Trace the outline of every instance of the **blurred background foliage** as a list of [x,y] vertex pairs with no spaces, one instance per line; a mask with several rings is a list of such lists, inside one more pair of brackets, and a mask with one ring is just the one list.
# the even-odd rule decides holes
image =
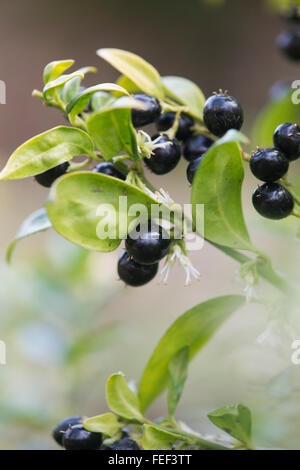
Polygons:
[[[182,313],[195,304],[212,296],[240,292],[243,287],[236,274],[236,264],[206,244],[202,251],[192,253],[193,261],[202,274],[202,280],[189,288],[183,288],[183,273],[175,267],[167,286],[158,286],[156,281],[141,289],[124,288],[117,279],[116,264],[120,251],[110,254],[88,253],[65,242],[51,230],[20,243],[9,267],[4,263],[5,250],[20,223],[30,212],[43,205],[48,193],[31,179],[18,182],[4,182],[0,187],[1,236],[0,337],[7,344],[7,366],[0,366],[0,442],[3,449],[54,448],[49,432],[58,420],[70,414],[92,415],[106,410],[104,384],[109,374],[121,370],[132,380],[138,380],[145,364],[157,342],[169,325]],[[154,64],[162,74],[182,75],[197,82],[206,95],[219,88],[228,89],[243,105],[246,117],[244,132],[250,136],[255,117],[268,101],[270,89],[275,82],[300,79],[297,64],[287,62],[276,49],[275,37],[287,24],[262,0],[230,0],[209,5],[203,0],[130,1],[115,0],[113,5],[99,0],[82,3],[78,0],[45,2],[17,0],[1,4],[0,53],[0,78],[7,84],[7,105],[0,105],[0,123],[1,131],[0,154],[2,166],[15,148],[25,140],[64,121],[56,110],[42,108],[40,101],[31,98],[31,89],[40,87],[42,67],[52,59],[75,58],[78,66],[89,64],[98,66],[98,73],[86,79],[87,84],[116,80],[117,74],[94,54],[98,47],[119,47],[136,52]],[[258,289],[258,295],[270,298],[271,304],[266,308],[260,304],[250,305],[233,316],[222,328],[191,365],[185,392],[178,408],[178,417],[196,430],[210,433],[216,431],[204,416],[212,409],[243,400],[254,412],[254,439],[262,446],[300,448],[297,431],[300,424],[299,401],[299,367],[290,364],[292,337],[300,338],[298,305],[283,303],[272,288],[263,284]],[[271,255],[276,267],[299,282],[300,250],[296,234],[299,224],[293,219],[275,223],[258,217],[251,206],[251,193],[257,183],[247,170],[243,196],[246,217],[254,242]],[[185,179],[186,165],[183,161],[170,176],[153,178],[154,183],[167,189],[178,202],[188,203],[190,190]],[[155,417],[167,412],[163,396],[150,409],[151,416]],[[294,182],[299,182],[299,163],[293,163],[291,175]],[[259,135],[249,149],[262,142]]]

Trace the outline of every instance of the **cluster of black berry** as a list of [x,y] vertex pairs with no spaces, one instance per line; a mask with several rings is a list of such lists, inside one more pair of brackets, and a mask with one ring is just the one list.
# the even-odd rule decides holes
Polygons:
[[73,416],[65,419],[54,429],[52,435],[57,444],[67,450],[140,450],[140,449],[136,442],[130,438],[126,430],[123,430],[121,438],[108,446],[103,445],[103,438],[102,434],[86,430],[82,424],[82,416]]
[[277,43],[279,48],[283,53],[287,57],[292,60],[300,60],[300,6],[295,6],[286,10],[282,13],[282,17],[291,23],[294,23],[294,26],[286,30],[282,31],[279,35],[277,39]]
[[290,161],[294,161],[300,157],[300,128],[297,124],[289,123],[283,123],[277,127],[273,135],[274,148],[259,149],[250,157],[250,168],[253,174],[259,179],[266,183],[258,186],[254,191],[252,199],[254,207],[262,216],[272,219],[281,219],[287,217],[292,213],[294,206],[294,199],[290,192],[282,185],[277,182],[285,176],[289,168]]

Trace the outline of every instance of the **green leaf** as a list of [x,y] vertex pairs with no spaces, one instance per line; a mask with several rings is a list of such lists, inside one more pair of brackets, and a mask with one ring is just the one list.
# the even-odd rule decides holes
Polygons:
[[110,94],[106,92],[97,92],[92,95],[91,100],[91,108],[93,112],[96,112],[102,110],[102,108],[107,107],[107,108],[111,106],[116,100],[116,98]]
[[124,88],[131,94],[137,93],[141,91],[134,82],[124,75],[121,75],[116,82],[116,84]]
[[164,92],[161,78],[157,70],[150,64],[136,54],[126,51],[118,49],[104,48],[106,49],[99,49],[97,52],[98,55],[109,63],[121,73],[130,79],[142,91],[152,96],[155,96],[160,99],[164,99]]
[[102,433],[112,438],[122,427],[122,423],[119,423],[116,417],[113,413],[106,413],[101,415],[85,419],[82,424],[88,431]]
[[172,450],[173,444],[178,441],[183,439],[181,436],[175,433],[163,430],[156,426],[152,425],[145,424],[143,427],[142,446],[144,450]]
[[63,87],[67,82],[74,79],[74,78],[78,78],[83,79],[85,74],[79,71],[77,71],[67,75],[62,75],[56,79],[51,81],[47,82],[43,89],[43,93],[44,99],[47,103],[52,104],[61,105],[61,101],[60,94]]
[[43,80],[45,85],[50,81],[54,80],[60,76],[63,72],[69,68],[74,64],[74,60],[61,60],[59,61],[53,61],[46,65],[43,72]]
[[256,251],[251,243],[243,215],[241,199],[241,192],[244,175],[244,170],[243,163],[239,146],[237,142],[230,139],[235,139],[241,136],[235,132],[229,131],[228,135],[216,142],[206,153],[199,166],[194,178],[191,195],[193,220],[196,225],[197,219],[197,204],[204,204],[204,235],[207,240],[218,244],[237,249]]
[[104,91],[114,91],[126,95],[130,94],[123,88],[113,83],[104,83],[94,86],[90,87],[86,89],[82,92],[76,96],[69,102],[67,106],[66,111],[69,115],[71,113],[72,117],[79,114],[84,110],[90,99],[95,92]]
[[131,421],[143,422],[144,420],[143,416],[141,412],[139,399],[137,395],[131,391],[125,381],[123,373],[117,373],[111,375],[108,380],[106,387],[106,397],[109,408],[117,415],[124,419]]
[[[151,207],[156,201],[138,189],[118,179],[98,173],[88,172],[79,172],[65,175],[55,182],[50,191],[47,207],[48,214],[55,230],[71,242],[85,248],[100,251],[111,251],[117,248],[121,242],[121,238],[127,235],[128,225],[137,218],[134,214],[128,216],[128,210],[136,203],[143,204],[148,211],[145,218],[150,215]],[[99,227],[101,223],[106,227],[107,223],[109,227],[107,238],[99,238]],[[120,198],[127,196],[127,208]],[[104,207],[104,213],[98,212]]]
[[34,137],[29,140],[16,149],[9,159],[6,165],[0,174],[0,180],[6,180],[19,179],[36,175],[44,172],[64,162],[68,161],[77,156],[85,154],[94,157],[94,145],[88,134],[79,129],[63,126],[59,126]]
[[208,414],[209,419],[218,427],[236,439],[240,441],[245,444],[248,449],[253,449],[253,444],[251,438],[251,412],[244,404],[240,404],[236,406],[227,406],[216,410]]
[[6,257],[7,262],[9,263],[14,249],[18,241],[29,236],[46,230],[52,226],[47,214],[46,209],[42,208],[34,212],[28,217],[24,220],[16,235],[14,239],[10,244],[7,250]]
[[[65,104],[67,104],[79,94],[80,87],[82,80],[82,76],[77,76],[72,79],[67,81],[62,88],[60,94],[60,96],[62,100]],[[91,66],[87,66],[80,69],[75,72],[81,73],[84,75],[87,73],[94,73],[98,70],[96,68]]]
[[189,347],[190,355],[190,359],[203,347],[218,329],[230,316],[233,312],[243,306],[245,302],[244,296],[234,295],[228,295],[214,298],[199,304],[182,315],[174,322],[161,339],[154,351],[144,371],[140,385],[139,394],[143,411],[148,408],[152,401],[164,390],[168,383],[168,367],[171,360],[179,351],[186,347]]
[[168,397],[168,402],[169,412],[170,416],[173,416],[181,396],[187,377],[187,372],[189,360],[189,347],[184,347],[173,356],[170,361],[168,367],[169,376]]
[[169,97],[174,99],[180,103],[184,105],[188,106],[190,114],[194,116],[196,119],[203,120],[203,109],[205,102],[205,97],[203,93],[199,87],[195,83],[188,79],[182,77],[172,76],[166,76],[161,78],[164,84],[165,92]]
[[293,104],[291,94],[290,92],[279,99],[270,102],[261,112],[256,120],[253,131],[253,140],[256,145],[267,147],[273,147],[273,134],[277,126],[282,123],[287,122],[297,123],[300,119],[300,109],[299,105]]
[[138,160],[139,158],[138,148],[137,144],[136,133],[133,127],[131,117],[131,108],[136,106],[137,100],[133,100],[129,98],[125,97],[119,99],[113,103],[108,108],[104,108],[100,111],[91,115],[87,121],[87,127],[88,131],[105,160],[109,160],[121,152],[124,152]]

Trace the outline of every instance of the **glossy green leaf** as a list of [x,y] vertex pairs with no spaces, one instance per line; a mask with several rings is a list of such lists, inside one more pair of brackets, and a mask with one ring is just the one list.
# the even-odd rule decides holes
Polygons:
[[106,397],[107,403],[110,409],[117,415],[127,420],[134,421],[143,422],[144,420],[143,416],[140,409],[140,404],[138,396],[132,392],[125,381],[123,373],[117,373],[110,376],[107,382],[106,389]]
[[82,424],[88,431],[102,433],[112,438],[122,427],[122,423],[119,423],[116,417],[113,413],[106,413],[101,415],[85,419]]
[[96,112],[101,110],[105,107],[111,107],[116,100],[116,98],[109,93],[100,91],[94,93],[91,98],[91,108],[93,112]]
[[249,409],[242,404],[235,406],[227,406],[216,410],[208,414],[209,419],[218,427],[236,439],[240,441],[245,444],[247,448],[252,449],[253,447],[251,436],[251,413]]
[[[60,96],[62,100],[66,105],[78,95],[80,91],[80,87],[83,77],[81,76],[77,76],[72,79],[67,81],[63,86],[60,93]],[[87,73],[94,73],[98,70],[96,68],[91,66],[86,66],[88,67],[83,67],[75,72],[81,73],[84,75]]]
[[34,137],[29,140],[16,149],[9,159],[6,165],[0,174],[0,180],[6,180],[19,179],[36,175],[44,172],[64,162],[68,161],[77,156],[84,155],[89,155],[94,158],[94,145],[87,133],[79,129],[63,126],[59,126]]
[[10,262],[13,251],[16,245],[20,240],[29,236],[46,230],[52,226],[47,214],[46,209],[42,208],[34,212],[28,217],[24,220],[14,239],[10,244],[7,250],[6,256],[7,262]]
[[87,121],[87,127],[88,131],[105,160],[109,160],[121,152],[124,152],[138,160],[139,158],[136,133],[133,127],[131,117],[131,108],[137,106],[137,100],[125,97],[119,99],[113,103],[108,108],[104,108],[100,111],[91,115]]
[[199,166],[194,178],[191,195],[193,220],[196,225],[197,217],[197,204],[204,204],[204,235],[207,240],[218,244],[237,249],[256,251],[251,243],[243,215],[241,199],[241,192],[244,175],[244,168],[240,148],[237,142],[231,139],[239,137],[235,132],[229,131],[230,134],[219,140],[207,151]]
[[297,123],[300,119],[300,106],[293,104],[291,94],[290,92],[279,99],[270,102],[260,113],[256,120],[253,131],[253,141],[256,145],[266,147],[273,147],[273,134],[277,126],[285,122]]
[[[132,214],[127,217],[129,209],[136,203],[143,204],[149,212],[146,217],[150,214],[151,207],[156,201],[138,189],[118,179],[98,173],[88,172],[69,173],[62,177],[52,186],[47,205],[48,214],[55,230],[71,242],[85,248],[100,251],[111,251],[117,248],[121,242],[120,238],[125,237],[130,223],[136,219],[136,215]],[[106,222],[110,229],[105,237],[99,238],[99,227],[101,223],[106,227]],[[123,200],[125,195],[128,201]]]
[[155,96],[160,99],[164,99],[164,92],[161,78],[158,72],[154,67],[139,56],[130,52],[118,49],[104,48],[106,49],[99,49],[97,52],[98,55],[109,63],[121,73],[130,79],[142,91],[152,96]]
[[43,80],[45,85],[50,81],[57,79],[58,77],[64,73],[64,71],[71,67],[74,63],[74,60],[62,60],[58,61],[53,61],[46,65],[43,72]]
[[154,425],[149,425],[147,424],[143,426],[142,446],[144,450],[172,450],[173,444],[178,441],[182,439],[178,434],[160,429],[160,428]]
[[188,79],[182,77],[174,76],[166,76],[162,78],[165,88],[165,92],[169,97],[174,99],[180,103],[187,106],[190,114],[194,116],[196,119],[203,120],[203,109],[205,102],[205,97],[203,93],[199,87],[195,83]]
[[164,390],[168,383],[168,370],[169,364],[173,357],[183,348],[188,347],[190,352],[190,359],[203,347],[218,329],[230,316],[235,311],[244,305],[245,301],[244,296],[234,295],[228,295],[214,298],[199,304],[182,315],[174,322],[161,339],[154,351],[144,371],[140,385],[139,394],[143,411],[148,408],[152,401]]
[[112,91],[117,92],[124,95],[129,95],[129,93],[123,88],[113,83],[104,83],[94,86],[90,87],[86,89],[73,98],[68,104],[66,109],[67,113],[73,116],[77,115],[83,111],[94,93],[101,91]]
[[185,347],[177,352],[171,359],[168,366],[169,379],[168,392],[168,402],[169,412],[170,416],[173,416],[179,401],[187,378],[187,374],[189,361],[189,347]]

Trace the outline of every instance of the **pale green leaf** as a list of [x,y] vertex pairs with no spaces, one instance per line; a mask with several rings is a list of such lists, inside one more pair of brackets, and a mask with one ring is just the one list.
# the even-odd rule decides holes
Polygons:
[[118,49],[106,48],[104,49],[99,49],[97,52],[98,55],[109,63],[121,73],[130,79],[142,91],[152,96],[155,96],[160,99],[164,99],[164,92],[161,78],[157,70],[149,63],[139,56],[133,53]]
[[33,176],[44,172],[64,162],[68,161],[77,156],[84,155],[88,155],[94,158],[94,145],[88,134],[79,129],[63,126],[59,126],[32,138],[20,146],[15,151],[10,157],[6,165],[0,174],[0,180],[7,180],[18,179]]
[[174,443],[182,439],[179,435],[174,432],[170,432],[165,430],[161,430],[158,426],[145,424],[143,427],[142,446],[144,450],[172,450]]
[[161,78],[164,84],[165,92],[169,97],[174,99],[180,103],[188,107],[188,112],[196,118],[196,119],[203,120],[203,109],[205,102],[205,98],[203,93],[199,87],[195,83],[188,79],[182,77],[174,76],[166,76]]
[[101,415],[85,419],[82,424],[89,431],[98,433],[102,433],[112,438],[122,427],[122,423],[119,423],[116,417],[113,413],[106,413]]
[[42,209],[37,210],[24,220],[16,235],[14,239],[10,244],[7,250],[6,256],[7,262],[10,262],[13,251],[18,241],[29,236],[46,230],[52,226],[47,214],[46,209],[42,207]]
[[60,75],[64,73],[64,71],[71,67],[74,63],[74,60],[61,60],[59,61],[53,61],[46,65],[43,72],[43,78],[44,84],[46,84],[50,81],[57,79]]
[[187,374],[189,359],[189,347],[184,347],[173,356],[170,361],[168,367],[169,378],[168,393],[168,402],[169,412],[170,416],[173,416],[179,401],[187,378]]
[[125,381],[124,376],[122,373],[111,374],[107,382],[106,389],[106,397],[107,403],[112,412],[123,418],[130,421],[134,421],[143,422],[144,420],[143,416],[141,412],[139,399],[137,395],[131,391]]
[[217,297],[201,303],[186,312],[177,319],[166,332],[155,349],[145,369],[140,383],[139,394],[143,411],[148,408],[152,401],[164,390],[168,383],[168,367],[171,360],[179,351],[186,347],[190,349],[190,359],[203,347],[219,328],[230,316],[235,311],[244,305],[245,301],[244,296],[234,295]]

